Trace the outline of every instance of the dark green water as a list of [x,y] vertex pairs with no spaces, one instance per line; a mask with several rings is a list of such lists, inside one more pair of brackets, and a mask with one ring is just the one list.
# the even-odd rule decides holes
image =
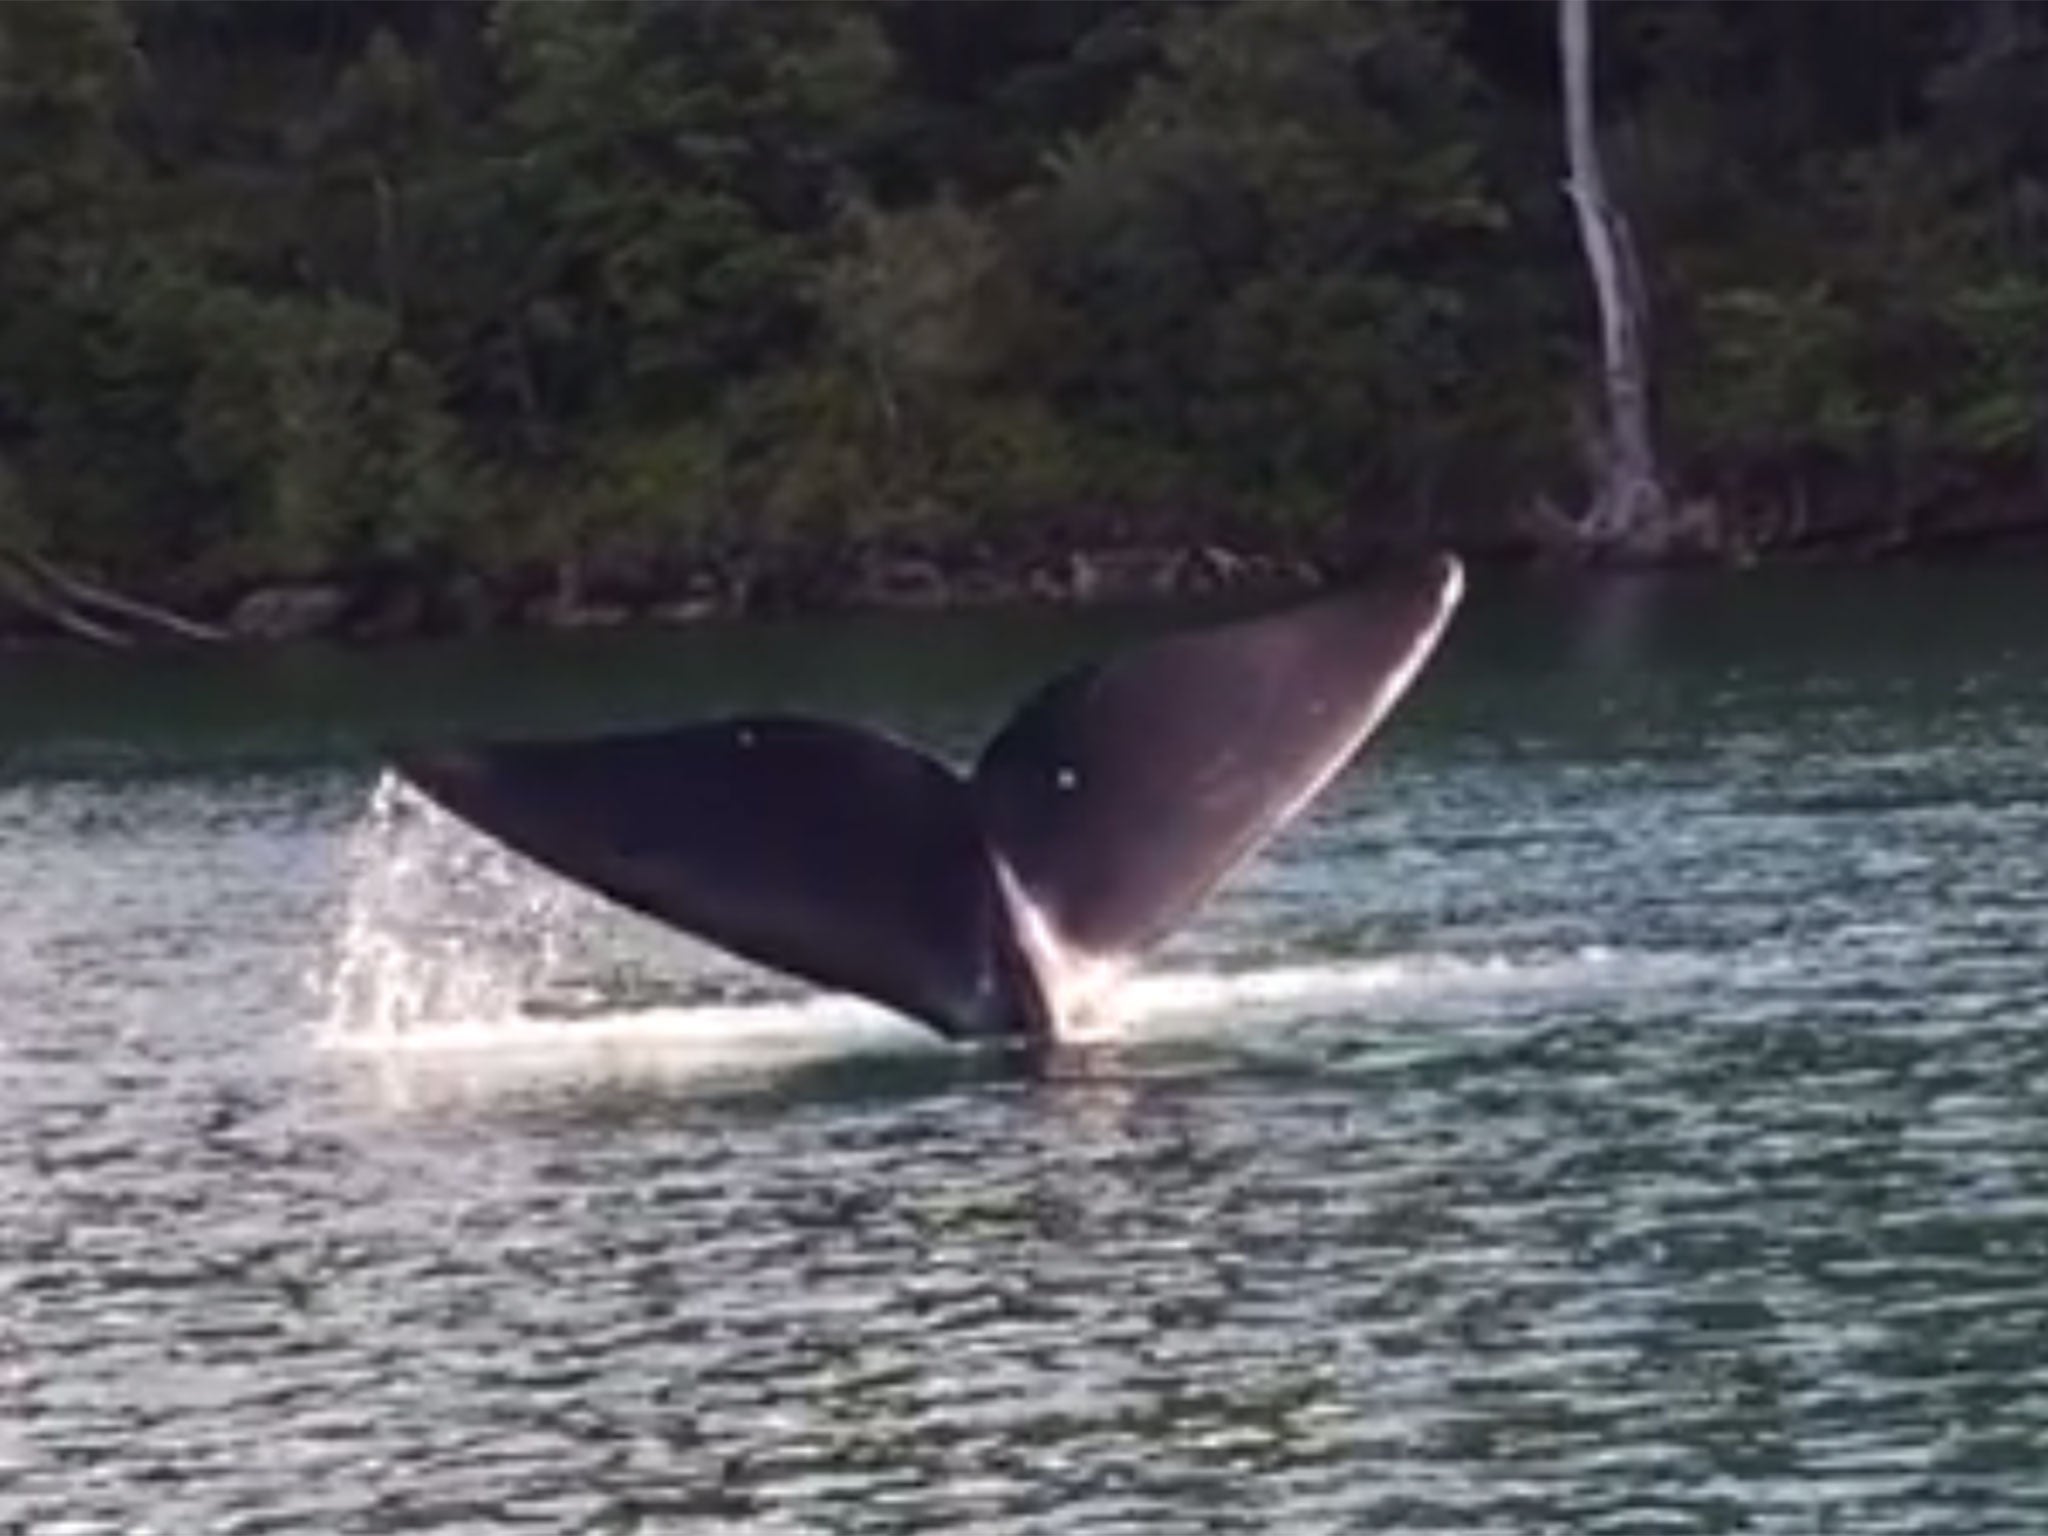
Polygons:
[[1041,1531],[2022,1533],[2048,1529],[2048,603],[2034,570],[1813,575],[1575,587],[1484,580],[1383,747],[1127,990],[1120,1012],[1048,1082],[940,1051],[868,1010],[767,979],[566,892],[377,785],[376,743],[445,731],[584,728],[750,705],[827,707],[964,749],[1041,672],[1147,619],[929,619],[201,661],[0,656],[0,1532]]

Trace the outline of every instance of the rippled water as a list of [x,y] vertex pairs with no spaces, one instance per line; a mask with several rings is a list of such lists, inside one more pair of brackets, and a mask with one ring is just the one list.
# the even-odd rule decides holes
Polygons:
[[752,700],[835,706],[964,746],[1043,666],[1132,622],[957,619],[198,663],[0,658],[0,1532],[756,1531],[2033,1532],[2048,1528],[2048,793],[2048,616],[2032,573],[1791,576],[1560,589],[1488,580],[1383,750],[1131,987],[1121,1011],[1046,1081],[937,1048],[873,1011],[766,979],[525,872],[379,785],[371,741],[422,729],[640,720]]

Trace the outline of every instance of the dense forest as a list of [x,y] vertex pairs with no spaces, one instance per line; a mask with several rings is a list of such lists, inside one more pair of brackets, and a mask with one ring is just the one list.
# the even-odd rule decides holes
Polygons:
[[[1193,549],[1216,580],[1256,562],[1340,562],[1371,547],[1430,539],[1503,554],[1555,546],[1585,488],[1600,374],[1593,297],[1565,195],[1556,12],[1549,0],[1291,4],[1286,0],[885,0],[547,4],[476,0],[17,0],[0,7],[0,606],[121,630],[121,594],[215,617],[287,583],[314,583],[320,623],[407,629],[660,602],[669,611],[925,591],[990,571],[1074,571],[1080,550]],[[1655,438],[1694,553],[1724,559],[1909,548],[2015,533],[2048,519],[2048,3],[1906,0],[1886,4],[1607,1],[1594,7],[1600,143],[1651,325]]]

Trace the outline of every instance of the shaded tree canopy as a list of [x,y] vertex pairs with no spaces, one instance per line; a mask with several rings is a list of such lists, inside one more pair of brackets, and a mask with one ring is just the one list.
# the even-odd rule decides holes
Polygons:
[[[1578,439],[1596,382],[1596,330],[1564,198],[1552,8],[1544,4],[1117,0],[860,0],[798,5],[437,0],[18,0],[0,8],[0,545],[160,596],[200,601],[301,574],[512,590],[537,583],[658,585],[708,559],[816,567],[864,545],[1021,551],[1124,538],[1326,552],[1421,538],[1513,546],[1532,499],[1581,495]],[[1738,544],[1908,537],[1957,506],[2035,506],[2048,458],[2048,4],[2025,0],[1906,0],[1884,5],[1609,0],[1600,7],[1601,136],[1613,190],[1633,219],[1658,337],[1654,408],[1676,490],[1714,503]]]

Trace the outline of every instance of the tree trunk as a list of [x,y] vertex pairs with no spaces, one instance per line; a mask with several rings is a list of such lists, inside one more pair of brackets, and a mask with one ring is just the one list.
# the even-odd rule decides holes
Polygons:
[[1593,490],[1591,505],[1573,523],[1578,545],[1628,558],[1657,558],[1671,553],[1676,531],[1659,470],[1649,420],[1649,346],[1646,311],[1630,233],[1625,218],[1608,197],[1597,146],[1592,80],[1592,38],[1589,0],[1559,0],[1559,33],[1569,174],[1567,184],[1599,309],[1605,410],[1604,425],[1590,449]]
[[98,622],[52,594],[24,570],[15,566],[6,551],[0,551],[0,607],[10,603],[34,620],[39,620],[58,632],[112,648],[126,647],[130,642],[129,637],[119,629]]
[[164,607],[150,604],[87,581],[26,550],[0,545],[0,593],[25,611],[67,634],[109,646],[128,646],[139,633],[196,642],[214,642],[227,637],[218,627],[193,620]]
[[400,277],[398,243],[399,239],[396,197],[392,184],[381,168],[371,175],[371,185],[376,216],[378,268],[386,306],[395,327],[402,335],[404,328],[403,290]]

